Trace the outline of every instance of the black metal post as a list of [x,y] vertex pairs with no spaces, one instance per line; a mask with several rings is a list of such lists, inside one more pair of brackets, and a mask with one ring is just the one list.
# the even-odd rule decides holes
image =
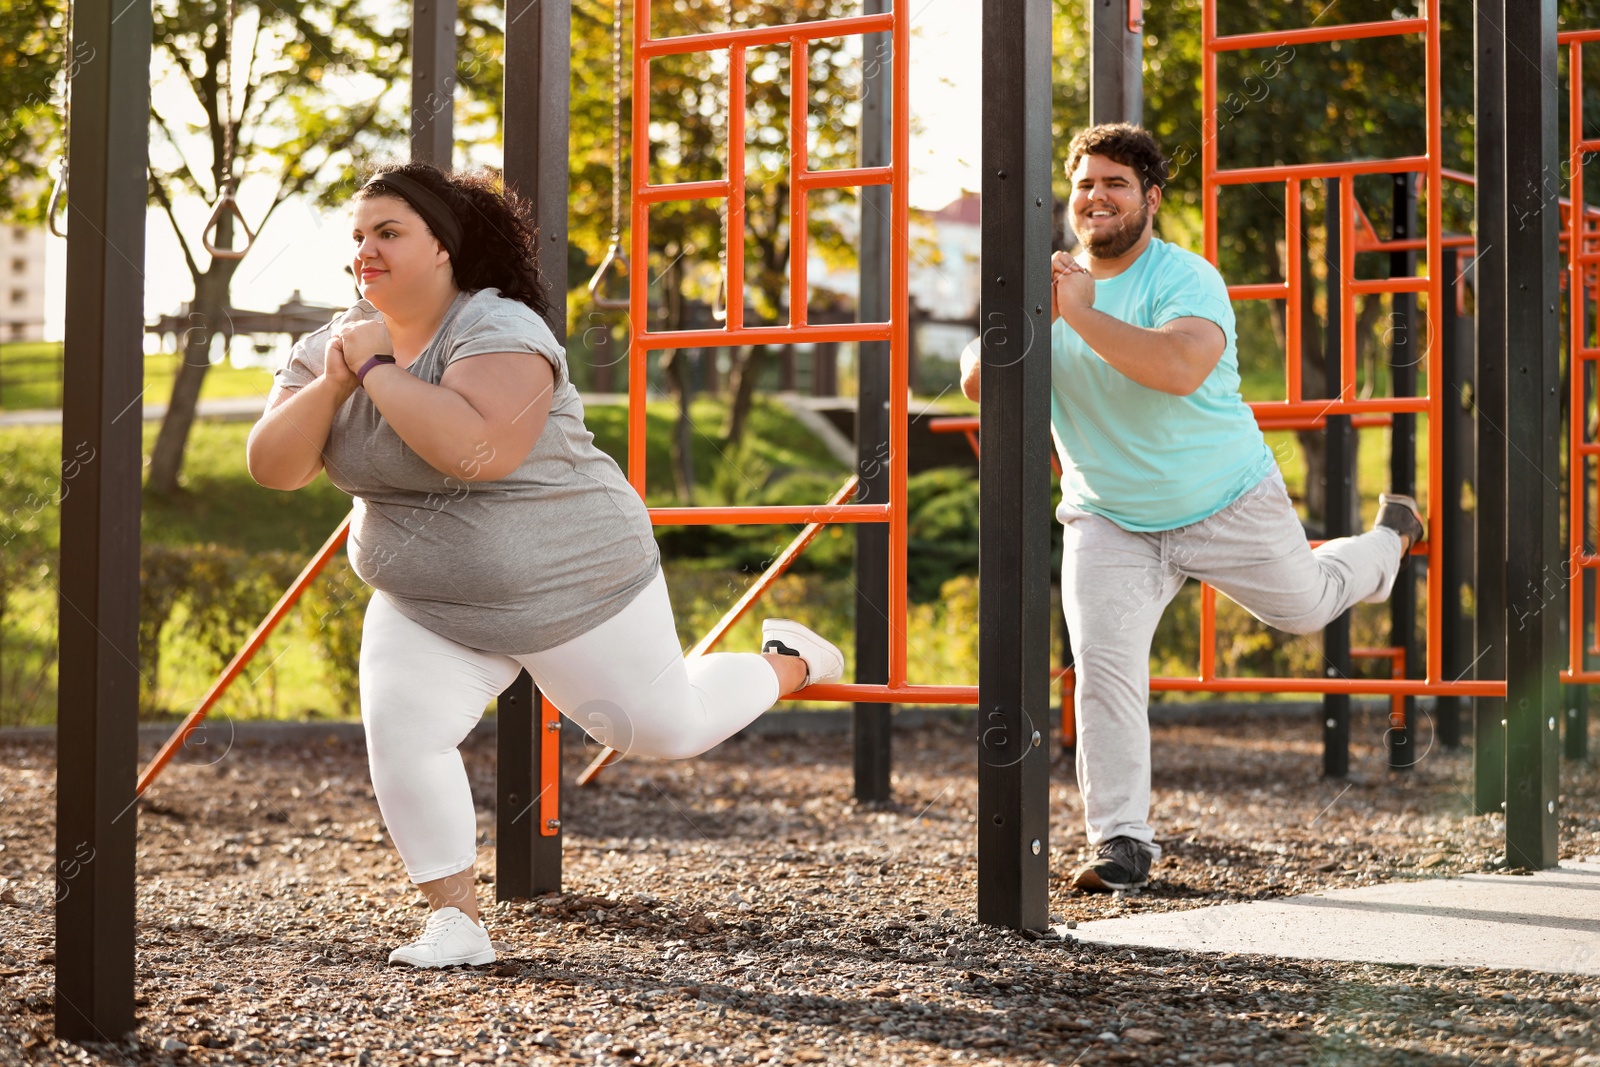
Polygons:
[[[554,309],[547,323],[560,342],[566,339],[568,165],[571,0],[530,0],[525,8],[515,0],[508,11],[506,34],[504,160],[506,185],[533,204],[540,245],[540,270]],[[547,746],[556,746],[558,759],[563,733],[541,729],[540,695],[524,671],[497,702],[497,782],[496,895],[501,901],[559,891],[562,883],[562,834],[542,834],[540,811],[540,769]]]
[[978,918],[983,923],[1026,929],[1042,928],[1048,920],[1048,729],[1050,652],[1049,271],[1051,224],[1051,0],[984,0],[983,9],[981,310],[982,332],[980,615],[978,818]]
[[111,1041],[135,1030],[135,879],[139,616],[142,346],[151,18],[149,2],[78,0],[73,17],[74,45],[82,57],[71,80],[70,187],[64,364],[60,538],[58,732],[55,916],[55,1035],[66,1040]]
[[1091,29],[1090,68],[1090,111],[1092,124],[1123,122],[1142,124],[1143,103],[1142,38],[1142,17],[1136,15],[1138,0],[1088,0]]
[[[1465,503],[1475,495],[1474,464],[1476,448],[1473,418],[1473,338],[1470,325],[1457,312],[1457,297],[1461,285],[1459,256],[1454,249],[1445,249],[1440,266],[1444,279],[1443,336],[1433,346],[1442,357],[1443,395],[1441,399],[1443,453],[1441,457],[1443,483],[1436,495],[1442,511],[1442,558],[1441,666],[1446,680],[1464,679],[1472,672],[1474,655],[1472,619],[1467,604],[1474,578],[1475,514]],[[1436,703],[1438,741],[1449,749],[1461,746],[1462,711],[1471,708],[1468,699],[1456,696],[1440,696]]]
[[[411,45],[411,112],[410,135],[412,159],[449,169],[453,155],[453,96],[456,83],[456,25],[457,5],[455,0],[412,0]],[[508,17],[508,26],[515,23]]]
[[[1392,296],[1390,368],[1392,396],[1410,397],[1416,394],[1417,366],[1424,348],[1416,336],[1417,318],[1415,294],[1398,292]],[[1403,569],[1395,584],[1389,604],[1392,645],[1405,649],[1405,677],[1422,677],[1422,663],[1416,635],[1417,579],[1423,561],[1419,558]],[[1411,413],[1395,413],[1392,417],[1390,440],[1390,491],[1416,495],[1416,415]],[[1415,764],[1416,697],[1403,697],[1403,723],[1391,723],[1387,734],[1389,767],[1393,770],[1408,770]],[[1410,239],[1417,233],[1416,200],[1413,191],[1414,174],[1392,175],[1393,239]],[[1416,252],[1392,252],[1389,265],[1390,277],[1411,277],[1416,273]]]
[[[1324,483],[1324,535],[1328,540],[1354,534],[1355,521],[1352,511],[1352,431],[1348,415],[1327,415],[1325,422]],[[1342,232],[1340,221],[1340,178],[1325,181],[1325,237],[1327,272],[1324,359],[1324,397],[1339,397],[1342,381],[1341,362],[1342,281],[1338,267]],[[1329,693],[1324,695],[1324,776],[1341,777],[1348,775],[1351,699],[1348,693]],[[1324,672],[1330,678],[1349,678],[1351,673],[1350,615],[1348,611],[1326,625],[1323,635]]]
[[[1506,501],[1507,462],[1505,429],[1507,344],[1506,331],[1507,270],[1506,117],[1504,94],[1505,39],[1503,33],[1504,0],[1478,0],[1475,19],[1476,83],[1475,129],[1477,258],[1473,267],[1476,273],[1477,401],[1474,411],[1477,447],[1477,547],[1475,592],[1475,677],[1481,681],[1507,679],[1506,631],[1507,578]],[[1502,812],[1505,799],[1505,699],[1487,696],[1474,701],[1474,811],[1479,814]]]
[[[890,627],[903,624],[889,618],[890,531],[883,523],[858,523],[855,528],[856,543],[855,674],[857,683],[886,684],[888,680]],[[865,342],[858,348],[857,469],[860,480],[856,502],[885,503],[889,493],[889,391],[891,351],[889,342]],[[885,322],[890,316],[892,228],[890,188],[880,185],[860,189],[861,232],[859,322]],[[890,33],[867,34],[864,44],[866,58],[861,125],[861,166],[885,167],[891,163],[892,129],[892,82],[889,63],[896,62]],[[854,797],[859,802],[885,802],[891,798],[892,740],[892,705],[858,702],[853,706]],[[879,14],[889,9],[889,0],[865,0],[864,14]]]
[[1560,380],[1559,195],[1556,0],[1493,0],[1503,12],[1506,43],[1504,63],[1507,383],[1507,607],[1506,858],[1507,866],[1538,869],[1557,863],[1559,768],[1559,618],[1566,608],[1564,553],[1560,544]]

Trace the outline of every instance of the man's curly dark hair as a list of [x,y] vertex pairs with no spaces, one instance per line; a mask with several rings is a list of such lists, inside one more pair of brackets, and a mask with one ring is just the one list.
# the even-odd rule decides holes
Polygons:
[[1152,186],[1163,189],[1168,181],[1167,162],[1153,136],[1142,127],[1127,123],[1108,123],[1088,127],[1075,136],[1069,146],[1066,170],[1069,175],[1073,173],[1084,156],[1091,155],[1103,156],[1119,164],[1133,168],[1140,177],[1142,195]]
[[400,194],[384,189],[382,183],[366,184],[375,175],[392,172],[419,183],[439,197],[451,210],[462,229],[461,254],[450,259],[456,286],[466,292],[496,287],[504,297],[521,302],[549,321],[553,308],[540,274],[537,251],[538,233],[532,219],[531,204],[505,187],[499,177],[489,170],[445,172],[426,162],[410,161],[370,167],[353,199]]

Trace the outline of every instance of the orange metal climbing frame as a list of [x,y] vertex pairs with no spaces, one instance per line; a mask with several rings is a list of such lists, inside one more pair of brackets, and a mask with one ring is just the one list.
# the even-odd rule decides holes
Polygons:
[[[1583,47],[1600,41],[1600,28],[1558,33],[1558,44],[1567,46],[1570,101],[1569,138],[1570,206],[1564,213],[1570,323],[1568,373],[1570,394],[1567,487],[1569,558],[1563,578],[1569,582],[1568,666],[1559,674],[1564,683],[1600,684],[1600,671],[1586,667],[1583,639],[1586,625],[1593,621],[1593,606],[1585,595],[1584,571],[1600,567],[1600,556],[1587,550],[1585,535],[1587,531],[1585,479],[1593,457],[1600,454],[1600,441],[1593,440],[1588,429],[1591,404],[1586,381],[1586,368],[1600,359],[1600,352],[1587,311],[1591,305],[1600,306],[1600,224],[1595,211],[1586,207],[1583,167],[1586,156],[1600,150],[1600,139],[1584,138],[1583,73]],[[1595,628],[1596,645],[1600,645],[1600,627]],[[1596,514],[1600,514],[1600,500],[1595,501]]]
[[[1408,411],[1427,415],[1429,489],[1442,483],[1441,361],[1428,352],[1425,396],[1358,399],[1356,392],[1356,295],[1416,293],[1425,295],[1429,343],[1442,336],[1443,280],[1437,269],[1445,243],[1440,210],[1443,192],[1439,0],[1427,0],[1423,17],[1221,36],[1217,32],[1216,0],[1204,0],[1202,10],[1202,194],[1205,257],[1218,263],[1220,190],[1223,186],[1283,184],[1287,268],[1283,284],[1235,284],[1228,289],[1233,300],[1270,299],[1286,301],[1286,399],[1251,404],[1262,426],[1287,428],[1341,414],[1364,420]],[[1218,161],[1218,56],[1225,52],[1317,44],[1399,35],[1420,35],[1424,41],[1427,121],[1426,154],[1389,159],[1319,163],[1282,167],[1220,168]],[[1430,492],[1428,554],[1426,679],[1222,678],[1215,674],[1215,591],[1203,589],[1199,677],[1152,678],[1151,689],[1226,692],[1368,693],[1390,695],[1503,695],[1504,682],[1441,678],[1442,526],[1437,492]],[[1301,383],[1302,184],[1339,177],[1340,264],[1341,388],[1334,399],[1305,399]],[[1421,277],[1357,280],[1354,274],[1357,251],[1400,248],[1400,242],[1361,241],[1363,219],[1355,196],[1354,179],[1359,175],[1409,173],[1420,174],[1428,206],[1426,236],[1414,245],[1426,255],[1428,274]],[[1364,650],[1392,658],[1392,650]]]
[[[978,699],[976,686],[911,685],[906,676],[906,473],[909,250],[906,237],[909,214],[909,70],[910,14],[902,0],[886,13],[664,37],[653,37],[650,0],[634,0],[636,43],[633,53],[630,318],[628,478],[643,497],[646,477],[645,440],[647,362],[652,352],[683,348],[776,343],[888,341],[890,350],[890,489],[887,503],[821,503],[813,506],[653,508],[650,514],[655,525],[887,522],[890,541],[888,684],[884,685],[841,684],[810,686],[800,695],[815,700],[972,704]],[[790,47],[791,107],[789,138],[791,175],[789,322],[779,326],[750,326],[744,322],[745,120],[748,49],[773,46]],[[891,315],[883,323],[811,324],[807,321],[808,197],[810,190],[888,185],[892,204]],[[811,41],[885,32],[892,38],[892,158],[890,166],[813,171],[809,166],[808,133],[809,67],[806,58]],[[729,83],[726,170],[722,180],[652,186],[648,177],[650,64],[658,56],[726,50]],[[662,332],[649,330],[649,230],[651,205],[709,199],[727,200],[726,321],[720,328]]]

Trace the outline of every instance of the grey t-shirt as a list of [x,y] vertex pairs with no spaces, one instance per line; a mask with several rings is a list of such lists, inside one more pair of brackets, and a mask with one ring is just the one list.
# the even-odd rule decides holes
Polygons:
[[[543,651],[584,634],[623,610],[655,576],[660,560],[647,510],[614,461],[594,445],[561,348],[539,315],[492,288],[458,295],[427,348],[406,370],[427,383],[438,384],[449,363],[475,355],[524,351],[548,358],[556,376],[549,419],[529,455],[515,471],[499,481],[470,482],[438,472],[402,441],[361,389],[338,410],[323,452],[324,466],[333,484],[356,499],[348,549],[354,570],[364,581],[386,594],[403,614],[431,630],[475,649],[515,655]],[[322,373],[330,326],[302,338],[274,378],[278,386],[294,389],[310,384]],[[333,326],[379,317],[364,300],[334,319]]]

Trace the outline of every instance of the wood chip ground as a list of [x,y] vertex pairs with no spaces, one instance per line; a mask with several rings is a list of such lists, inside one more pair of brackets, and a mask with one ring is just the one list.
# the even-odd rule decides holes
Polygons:
[[[489,968],[422,973],[384,966],[388,949],[418,933],[425,916],[380,823],[358,744],[233,745],[172,766],[139,810],[138,1030],[131,1040],[71,1044],[53,1038],[53,749],[40,743],[0,745],[0,1064],[200,1065],[733,1064],[943,1065],[958,1064],[1452,1065],[1526,1064],[1600,1067],[1600,979],[1527,973],[1394,967],[1100,948],[990,929],[975,924],[975,746],[971,728],[947,723],[896,733],[896,803],[876,810],[852,804],[848,737],[744,738],[689,763],[622,763],[595,788],[566,790],[566,893],[526,902],[493,904],[493,744],[474,741],[466,755],[480,807],[482,900],[501,959]],[[1384,769],[1382,717],[1361,717],[1350,780],[1320,780],[1320,722],[1254,718],[1155,727],[1155,823],[1167,852],[1146,892],[1120,899],[1069,894],[1065,876],[1086,854],[1072,769],[1059,758],[1052,769],[1051,914],[1065,922],[1493,869],[1501,850],[1502,821],[1469,814],[1470,757],[1431,746],[1408,774]],[[1563,766],[1563,856],[1600,856],[1600,772],[1585,764]],[[569,745],[569,777],[588,755]]]

